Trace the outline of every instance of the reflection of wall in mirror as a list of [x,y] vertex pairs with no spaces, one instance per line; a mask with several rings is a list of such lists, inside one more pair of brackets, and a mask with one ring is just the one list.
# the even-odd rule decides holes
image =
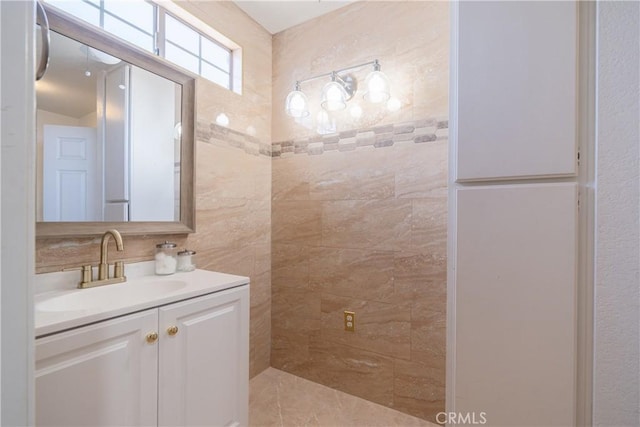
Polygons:
[[105,86],[105,221],[176,221],[174,206],[177,190],[174,179],[175,157],[174,148],[175,102],[174,83],[137,67],[122,64],[106,73]]
[[175,221],[174,202],[176,191],[174,182],[175,154],[174,128],[175,124],[175,104],[174,83],[137,67],[132,67],[130,80],[131,88],[130,106],[131,122],[130,128],[131,136],[131,175],[130,188],[131,192],[130,221]]

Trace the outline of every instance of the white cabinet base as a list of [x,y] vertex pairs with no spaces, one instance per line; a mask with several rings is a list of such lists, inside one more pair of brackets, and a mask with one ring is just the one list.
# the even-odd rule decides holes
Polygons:
[[36,425],[41,426],[112,426],[157,425],[157,345],[146,343],[145,338],[147,333],[157,330],[157,310],[151,310],[39,339],[36,343]]
[[[159,415],[160,425],[173,426],[248,426],[248,335],[243,332],[249,329],[249,304],[244,290],[233,289],[208,296],[160,308],[160,360]],[[178,326],[178,334],[168,336],[167,330],[173,326]]]
[[[156,425],[179,426],[248,426],[249,286],[238,287],[175,303],[41,338],[36,341],[36,425],[41,426],[152,426]],[[147,341],[149,333],[157,333],[156,340]],[[177,333],[169,333],[170,326],[178,326]]]

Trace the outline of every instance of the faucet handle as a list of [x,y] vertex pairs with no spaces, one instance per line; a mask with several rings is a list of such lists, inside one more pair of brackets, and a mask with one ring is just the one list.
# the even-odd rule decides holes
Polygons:
[[114,265],[114,278],[120,278],[124,277],[124,262],[122,261],[116,261]]
[[93,266],[89,264],[90,265],[85,265],[78,267],[67,268],[63,268],[63,271],[70,271],[81,270],[81,282],[79,282],[78,287],[81,288],[85,287],[85,285],[92,282],[93,276]]

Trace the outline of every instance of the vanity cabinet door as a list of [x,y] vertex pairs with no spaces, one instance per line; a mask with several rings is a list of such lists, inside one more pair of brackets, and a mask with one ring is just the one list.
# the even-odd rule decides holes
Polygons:
[[146,340],[147,334],[157,331],[158,311],[153,309],[38,339],[35,346],[36,360],[35,380],[36,384],[36,426],[125,426],[142,425],[151,426],[157,424],[157,391],[158,341],[150,343]]
[[159,425],[174,426],[248,426],[248,406],[249,302],[247,285],[195,299],[166,306],[159,309],[160,346],[159,351]]

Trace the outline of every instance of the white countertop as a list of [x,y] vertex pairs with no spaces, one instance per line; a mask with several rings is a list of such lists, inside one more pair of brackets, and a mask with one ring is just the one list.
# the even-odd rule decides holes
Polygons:
[[49,273],[36,275],[35,316],[35,335],[38,337],[119,316],[247,284],[250,278],[246,277],[202,270],[197,270],[190,272],[181,272],[166,276],[153,276],[153,261],[126,265],[127,282],[84,289],[76,289],[81,274],[77,271]]

